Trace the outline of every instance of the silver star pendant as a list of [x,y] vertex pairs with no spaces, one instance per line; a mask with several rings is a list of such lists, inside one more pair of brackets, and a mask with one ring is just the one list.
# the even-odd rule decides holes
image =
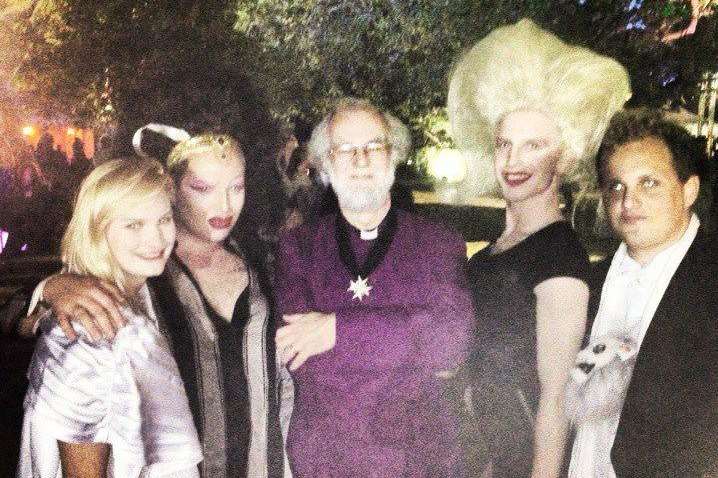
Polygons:
[[352,292],[353,296],[352,299],[357,299],[361,302],[363,298],[368,296],[372,288],[368,283],[367,279],[365,279],[360,276],[358,276],[356,281],[351,281],[347,292]]

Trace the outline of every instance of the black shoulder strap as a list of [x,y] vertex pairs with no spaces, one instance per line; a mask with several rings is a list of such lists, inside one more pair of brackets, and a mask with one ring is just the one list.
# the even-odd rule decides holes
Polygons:
[[148,279],[148,285],[153,299],[153,303],[158,320],[160,329],[168,338],[183,381],[196,429],[201,442],[203,432],[201,407],[199,398],[197,361],[195,351],[195,335],[187,319],[183,307],[165,270],[161,276]]

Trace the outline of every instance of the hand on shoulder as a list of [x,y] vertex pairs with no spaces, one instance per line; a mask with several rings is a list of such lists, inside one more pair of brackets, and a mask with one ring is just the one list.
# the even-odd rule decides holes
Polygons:
[[112,339],[117,331],[127,323],[120,312],[120,306],[126,303],[121,291],[115,286],[94,277],[67,273],[63,273],[48,278],[43,291],[43,301],[47,303],[54,313],[61,328],[70,339],[76,338],[76,334],[70,322],[80,322],[93,340],[97,341],[103,338]]

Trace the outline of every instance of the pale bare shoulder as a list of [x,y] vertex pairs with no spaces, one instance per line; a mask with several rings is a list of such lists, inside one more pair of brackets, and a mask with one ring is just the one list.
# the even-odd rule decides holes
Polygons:
[[556,331],[561,331],[585,326],[589,294],[588,285],[582,280],[572,277],[554,277],[541,282],[533,289],[536,296],[537,312],[537,321],[539,328],[543,326],[550,327]]
[[589,290],[587,283],[580,279],[573,277],[552,277],[541,282],[534,287],[534,292],[537,298],[549,299],[554,298],[557,300],[569,299],[573,297],[581,297],[588,294]]

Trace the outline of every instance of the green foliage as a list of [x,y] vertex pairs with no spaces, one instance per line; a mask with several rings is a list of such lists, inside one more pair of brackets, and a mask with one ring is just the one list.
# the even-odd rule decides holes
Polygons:
[[581,44],[618,59],[629,69],[634,89],[634,103],[660,105],[670,102],[691,102],[699,73],[716,65],[716,22],[714,17],[702,18],[697,34],[668,45],[660,42],[660,36],[668,28],[688,21],[691,9],[687,1],[647,0],[631,10],[629,1],[598,0],[579,2],[575,0],[505,0],[308,0],[239,0],[237,6],[236,29],[256,41],[262,54],[259,69],[275,103],[276,113],[289,117],[299,116],[311,122],[321,114],[329,98],[344,94],[365,97],[396,112],[407,121],[443,104],[451,64],[460,52],[498,26],[528,17],[570,42]]
[[633,93],[631,104],[657,106],[680,105],[695,109],[697,85],[703,71],[718,69],[718,20],[715,15],[701,18],[696,33],[669,44],[661,42],[661,38],[666,32],[682,28],[689,23],[690,5],[688,1],[668,0],[643,0],[638,8],[629,9],[630,2],[615,2],[607,0],[586,0],[584,5],[566,1],[556,2],[561,5],[544,18],[537,19],[540,24],[570,42],[581,45],[615,58],[625,66],[630,74]]
[[16,77],[17,85],[40,102],[41,109],[59,111],[86,122],[110,119],[132,127],[151,120],[161,120],[198,129],[229,127],[245,140],[267,151],[276,140],[276,126],[264,112],[267,105],[277,117],[313,124],[336,96],[350,95],[368,98],[415,126],[414,140],[419,147],[427,142],[416,120],[444,104],[451,66],[460,53],[495,28],[528,16],[566,40],[617,58],[631,73],[635,104],[661,105],[671,103],[694,105],[697,79],[704,70],[717,68],[718,29],[715,15],[701,19],[696,33],[670,44],[661,43],[660,36],[667,28],[679,28],[688,21],[689,1],[647,0],[640,2],[605,0],[278,0],[55,0],[41,0],[12,26],[24,53]]
[[465,36],[475,30],[473,18],[479,10],[469,2],[420,0],[404,1],[289,1],[239,1],[237,29],[257,41],[263,54],[261,63],[265,66],[264,77],[272,92],[270,96],[277,99],[277,111],[289,115],[297,114],[312,122],[320,116],[330,98],[342,95],[361,96],[392,109],[405,119],[424,113],[430,108],[443,102],[449,65],[464,43]]
[[97,124],[97,120],[111,120],[131,130],[149,121],[162,121],[181,126],[193,131],[212,129],[230,130],[250,142],[267,146],[274,141],[275,126],[265,110],[264,101],[252,82],[246,68],[253,53],[248,42],[233,30],[234,14],[229,8],[229,0],[183,0],[179,1],[139,0],[65,0],[46,3],[27,12],[14,23],[26,53],[16,75],[18,89],[46,101],[41,108],[47,117],[60,110],[81,123]]
[[409,166],[421,177],[428,177],[428,161],[431,155],[436,154],[437,149],[451,148],[455,146],[451,135],[450,126],[446,109],[437,107],[422,115],[412,121],[411,126],[415,131],[422,132],[423,136],[422,140],[419,144],[424,146],[419,148],[416,155],[410,162]]
[[437,144],[429,138],[433,127],[427,122],[444,103],[452,64],[461,53],[495,28],[528,17],[570,43],[582,45],[618,59],[629,71],[634,92],[632,103],[659,106],[667,104],[695,105],[697,81],[703,71],[716,67],[718,29],[715,16],[701,19],[697,33],[669,45],[659,41],[666,29],[682,27],[690,15],[689,3],[675,0],[645,0],[632,9],[629,1],[595,0],[396,0],[238,0],[236,30],[256,42],[259,53],[256,70],[272,101],[271,106],[276,115],[312,124],[316,122],[334,98],[345,95],[363,97],[391,110],[412,127],[414,143],[419,152],[414,162],[417,170],[422,171],[422,151]]

